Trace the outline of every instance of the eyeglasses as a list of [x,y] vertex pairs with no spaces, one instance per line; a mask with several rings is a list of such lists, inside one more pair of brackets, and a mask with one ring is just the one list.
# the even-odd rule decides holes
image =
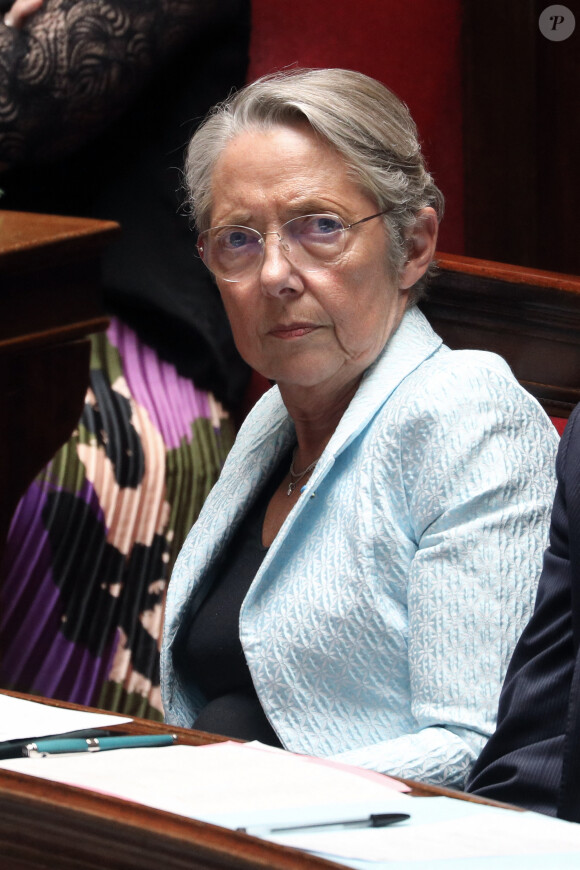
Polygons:
[[292,265],[299,269],[310,272],[318,271],[336,262],[344,251],[346,243],[346,231],[387,213],[387,209],[347,225],[335,214],[312,214],[293,218],[282,225],[279,230],[262,233],[255,229],[243,226],[233,225],[213,227],[201,233],[198,238],[197,246],[200,257],[213,274],[229,282],[235,283],[259,271],[264,260],[266,236],[276,235],[283,254]]

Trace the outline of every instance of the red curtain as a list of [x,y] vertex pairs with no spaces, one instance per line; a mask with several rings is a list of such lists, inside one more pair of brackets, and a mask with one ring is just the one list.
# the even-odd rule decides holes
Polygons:
[[296,0],[291,4],[276,4],[269,0],[253,0],[253,19],[249,79],[289,66],[342,67],[359,70],[382,81],[407,103],[418,126],[423,147],[429,166],[446,197],[447,209],[440,233],[439,250],[463,254],[463,175],[461,115],[460,36],[460,0],[446,0],[438,4],[430,0],[334,0],[330,3],[315,3],[311,0]]

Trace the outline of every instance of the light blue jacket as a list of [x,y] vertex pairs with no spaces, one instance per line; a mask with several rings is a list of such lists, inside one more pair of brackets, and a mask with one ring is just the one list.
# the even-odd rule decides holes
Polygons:
[[[532,609],[547,534],[554,487],[555,430],[538,403],[518,384],[503,359],[478,351],[449,351],[416,308],[410,311],[365,376],[299,499],[275,539],[243,603],[240,618],[240,638],[261,704],[287,750],[329,756],[396,775],[435,783],[460,785],[494,726],[498,699],[508,660]],[[171,647],[189,600],[205,595],[210,569],[264,480],[294,438],[294,428],[276,387],[263,397],[246,420],[222,472],[178,558],[168,592],[161,676],[166,720],[190,727],[204,700],[182,687],[173,668]]]

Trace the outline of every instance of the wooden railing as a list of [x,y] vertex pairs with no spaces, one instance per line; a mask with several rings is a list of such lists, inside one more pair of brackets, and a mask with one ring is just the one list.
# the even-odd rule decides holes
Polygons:
[[551,417],[568,417],[573,407],[580,399],[580,277],[519,267],[500,263],[441,253],[437,258],[440,272],[430,287],[428,297],[420,306],[435,329],[451,348],[471,348],[495,351],[507,360],[519,381],[537,398]]

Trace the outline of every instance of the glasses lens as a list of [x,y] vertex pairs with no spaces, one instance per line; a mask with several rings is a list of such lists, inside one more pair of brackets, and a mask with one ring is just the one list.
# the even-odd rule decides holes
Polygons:
[[335,215],[325,214],[315,214],[303,216],[290,220],[281,228],[280,233],[284,240],[288,245],[288,257],[297,267],[312,271],[322,268],[336,260],[343,252],[345,243],[344,226],[340,218]]
[[227,280],[235,281],[248,272],[255,270],[261,260],[263,241],[259,232],[255,230],[241,226],[225,226],[211,229],[200,234],[198,241],[198,248],[200,255],[207,266],[214,274]]

